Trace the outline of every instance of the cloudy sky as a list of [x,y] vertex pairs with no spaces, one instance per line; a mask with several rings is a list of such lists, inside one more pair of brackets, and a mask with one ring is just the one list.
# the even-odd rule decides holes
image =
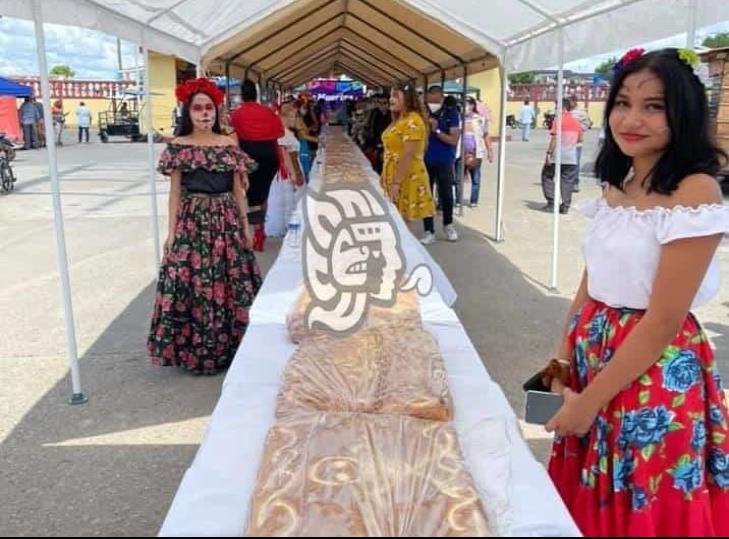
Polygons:
[[[91,30],[57,25],[46,25],[46,44],[49,67],[61,64],[70,65],[79,79],[115,79],[117,66],[117,43],[115,37]],[[35,49],[35,40],[32,22],[4,17],[0,21],[0,75],[38,75],[38,71]],[[591,72],[595,66],[611,56],[619,56],[625,51],[613,51],[609,53],[570,63],[565,68],[580,72]],[[134,66],[134,47],[132,43],[122,42],[122,62],[124,67]],[[698,33],[699,42],[707,35],[719,32],[729,31],[729,21],[701,29]],[[665,46],[684,46],[685,36],[676,37],[645,45],[647,49]]]
[[[627,51],[624,50],[618,50],[608,53],[577,61],[566,64],[565,68],[577,72],[592,72],[596,66],[603,62],[611,57],[619,57]],[[682,34],[673,37],[645,44],[643,48],[652,49],[656,49],[664,47],[684,47],[686,42],[686,34]],[[722,32],[729,32],[729,21],[702,28],[697,30],[697,43],[701,43],[706,36]]]
[[[117,66],[117,41],[115,37],[95,31],[73,27],[47,24],[45,28],[47,56],[49,68],[55,65],[64,64],[70,65],[79,79],[115,79]],[[0,21],[0,75],[39,75],[36,56],[36,46],[33,22],[3,17]],[[122,62],[124,67],[134,66],[134,46],[130,43],[122,42]]]

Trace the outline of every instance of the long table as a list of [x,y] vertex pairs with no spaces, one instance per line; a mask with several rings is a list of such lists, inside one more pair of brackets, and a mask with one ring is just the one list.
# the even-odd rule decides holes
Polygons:
[[[303,284],[301,253],[285,240],[281,252],[268,274],[251,310],[251,323],[224,382],[220,398],[194,461],[186,472],[160,531],[160,536],[239,536],[244,533],[265,437],[273,424],[277,395],[283,371],[295,348],[287,335],[286,317]],[[396,218],[409,267],[426,262],[434,272],[436,285],[428,296],[419,299],[423,326],[436,337],[447,368],[455,412],[454,422],[465,458],[485,507],[492,529],[500,536],[580,536],[579,532],[542,466],[533,456],[522,436],[517,419],[502,390],[492,379],[451,306],[456,297],[452,287],[427,252],[407,229],[401,219]],[[314,189],[321,189],[323,164],[327,154],[323,149],[313,172],[311,183]],[[369,180],[376,182],[378,177],[372,173]],[[352,158],[365,159],[360,153]]]

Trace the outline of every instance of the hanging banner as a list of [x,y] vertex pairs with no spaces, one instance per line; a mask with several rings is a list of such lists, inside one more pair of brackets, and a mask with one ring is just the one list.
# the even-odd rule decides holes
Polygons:
[[319,79],[307,83],[306,89],[311,95],[314,100],[324,99],[326,101],[338,101],[358,98],[364,96],[364,86],[358,81],[348,81],[324,79]]

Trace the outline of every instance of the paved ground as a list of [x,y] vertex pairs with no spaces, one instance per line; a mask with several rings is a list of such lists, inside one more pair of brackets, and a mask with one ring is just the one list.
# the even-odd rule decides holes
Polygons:
[[[194,378],[174,370],[159,370],[149,367],[144,349],[155,276],[147,196],[146,145],[129,143],[76,145],[71,139],[58,153],[83,383],[92,400],[83,408],[64,405],[70,389],[65,358],[65,347],[45,152],[21,152],[14,165],[20,179],[15,193],[0,197],[0,309],[3,336],[0,347],[3,389],[0,399],[0,535],[154,535],[158,530],[182,475],[194,455],[219,394],[222,377]],[[562,220],[559,293],[549,293],[545,285],[550,279],[551,216],[535,210],[542,203],[539,182],[540,163],[546,143],[544,132],[538,130],[530,143],[512,142],[507,144],[506,243],[493,244],[495,164],[486,167],[481,208],[467,209],[459,224],[463,240],[456,244],[440,242],[430,248],[460,294],[456,309],[492,375],[501,384],[517,412],[523,407],[520,385],[551,351],[582,269],[578,246],[586,223],[575,212]],[[729,374],[729,287],[698,313],[714,340],[725,376]],[[550,440],[539,429],[527,428],[524,433],[538,457],[544,460]],[[166,221],[166,183],[157,181],[162,230]],[[585,178],[578,200],[599,194],[591,178]],[[275,244],[259,260],[266,269],[275,257]],[[723,275],[729,271],[729,249],[725,244],[721,253]],[[585,153],[587,159],[593,151],[596,133],[590,132]]]

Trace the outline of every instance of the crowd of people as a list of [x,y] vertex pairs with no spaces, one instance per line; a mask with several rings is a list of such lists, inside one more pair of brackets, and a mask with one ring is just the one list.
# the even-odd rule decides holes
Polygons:
[[[470,96],[461,104],[453,95],[446,95],[440,85],[429,86],[425,96],[410,85],[391,88],[390,94],[381,93],[346,104],[338,118],[381,176],[382,187],[406,220],[423,220],[424,233],[420,241],[429,246],[436,241],[435,218],[437,212],[441,211],[444,234],[449,241],[458,241],[458,234],[453,219],[454,208],[463,205],[463,194],[461,188],[464,180],[471,180],[470,207],[477,207],[479,202],[482,167],[484,160],[493,161],[493,153],[489,135],[489,116],[487,106]],[[462,120],[465,107],[465,124]]]
[[[26,97],[18,111],[18,116],[23,135],[24,149],[27,150],[45,147],[47,135],[45,130],[43,105],[34,97]],[[54,133],[53,137],[57,145],[63,145],[62,136],[69,112],[65,112],[62,99],[56,99],[52,104],[51,110]],[[78,143],[84,141],[89,144],[89,129],[92,124],[92,113],[84,102],[80,102],[75,111],[78,130]]]
[[[323,126],[329,123],[329,111],[324,100],[315,101],[306,94],[285,99],[280,105],[270,106],[260,103],[256,84],[246,79],[241,85],[242,104],[229,112],[221,91],[209,79],[193,79],[178,87],[179,123],[160,159],[159,170],[171,179],[168,237],[165,246],[148,345],[153,360],[160,365],[180,365],[196,373],[212,374],[228,366],[248,323],[248,310],[261,284],[254,252],[264,250],[266,222],[281,216],[267,216],[270,194],[279,191],[290,193],[308,183]],[[390,93],[344,103],[336,115],[381,175],[383,188],[407,221],[423,220],[425,244],[435,241],[436,203],[432,193],[437,188],[444,229],[450,241],[459,239],[452,220],[457,162],[462,159],[473,184],[471,203],[477,205],[481,161],[492,158],[486,119],[478,112],[476,100],[467,100],[464,130],[456,98],[444,95],[440,86],[429,87],[425,99],[410,86],[394,87]],[[458,149],[462,130],[464,156]],[[62,108],[54,107],[54,115],[62,115]]]

